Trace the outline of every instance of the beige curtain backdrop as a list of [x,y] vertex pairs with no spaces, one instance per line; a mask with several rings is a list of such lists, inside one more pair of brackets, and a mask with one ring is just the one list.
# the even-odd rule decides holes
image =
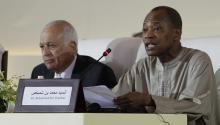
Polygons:
[[0,24],[0,42],[9,53],[9,76],[15,74],[19,73],[29,77],[30,72],[34,65],[41,62],[39,46],[39,35],[44,25],[53,20],[59,19],[63,19],[68,21],[74,25],[78,32],[80,39],[88,39],[111,38],[123,37],[130,36],[142,29],[142,23],[147,13],[154,7],[160,5],[165,5],[170,6],[178,10],[183,19],[183,38],[188,38],[212,36],[219,36],[220,34],[219,30],[220,24],[220,16],[218,16],[218,12],[220,12],[220,0],[214,0],[209,1],[205,0],[156,0],[158,1],[152,0],[0,0],[0,15],[1,19]]

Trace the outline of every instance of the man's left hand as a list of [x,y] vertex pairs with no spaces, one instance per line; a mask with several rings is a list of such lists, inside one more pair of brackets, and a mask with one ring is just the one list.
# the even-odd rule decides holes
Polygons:
[[120,96],[115,99],[114,100],[115,103],[121,107],[131,106],[132,107],[137,107],[150,105],[152,102],[153,101],[151,97],[148,93],[133,92],[129,92],[131,93],[128,93],[124,95]]

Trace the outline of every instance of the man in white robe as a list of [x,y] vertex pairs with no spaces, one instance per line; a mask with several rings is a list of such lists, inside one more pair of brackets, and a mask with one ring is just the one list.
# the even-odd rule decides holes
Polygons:
[[201,51],[193,49],[182,47],[180,42],[182,30],[182,21],[178,12],[172,8],[165,6],[160,6],[151,10],[151,11],[146,17],[143,24],[143,39],[148,56],[137,63],[126,73],[121,77],[118,83],[113,90],[118,97],[113,101],[122,108],[145,108],[148,112],[163,113],[184,113],[188,114],[188,124],[202,124],[213,125],[217,124],[216,103],[216,88],[214,75],[211,61],[208,55]]

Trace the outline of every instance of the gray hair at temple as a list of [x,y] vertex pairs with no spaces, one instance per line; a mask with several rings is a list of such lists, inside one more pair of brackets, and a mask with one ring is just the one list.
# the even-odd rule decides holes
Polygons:
[[78,38],[77,33],[74,27],[68,22],[64,20],[56,20],[54,21],[53,21],[47,24],[44,28],[45,29],[52,28],[50,27],[56,26],[61,27],[63,28],[63,32],[61,32],[58,36],[58,37],[62,37],[63,36],[65,44],[67,45],[68,42],[72,42],[71,41],[76,43],[77,46],[78,44]]

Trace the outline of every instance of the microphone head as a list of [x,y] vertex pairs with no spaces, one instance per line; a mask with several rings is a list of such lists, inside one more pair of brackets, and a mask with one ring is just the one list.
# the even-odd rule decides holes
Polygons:
[[111,49],[109,47],[103,54],[103,56],[107,56],[111,51]]
[[90,112],[100,112],[98,111],[102,108],[101,107],[98,103],[91,103],[93,104],[89,104],[87,108],[87,111]]

